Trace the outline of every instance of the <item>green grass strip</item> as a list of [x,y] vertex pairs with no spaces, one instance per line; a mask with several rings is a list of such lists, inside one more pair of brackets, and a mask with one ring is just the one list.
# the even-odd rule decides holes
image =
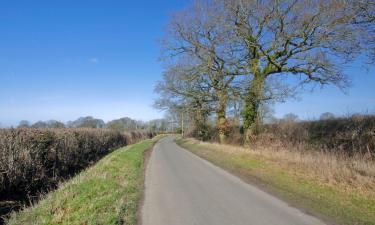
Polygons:
[[277,166],[274,162],[254,157],[248,154],[228,152],[219,149],[214,146],[202,146],[193,141],[182,139],[178,139],[177,143],[197,155],[247,180],[268,186],[271,191],[295,204],[299,206],[321,214],[333,219],[341,224],[354,225],[375,225],[375,199],[370,199],[357,193],[345,192],[333,186],[329,186],[312,179],[295,175]]
[[80,224],[136,224],[137,220],[137,209],[142,194],[144,179],[143,173],[144,167],[144,152],[152,147],[159,138],[153,138],[155,139],[142,141],[136,144],[119,149],[109,154],[94,165],[76,176],[62,185],[59,189],[49,194],[37,204],[20,212],[13,214],[8,222],[10,224],[67,224],[71,225]]

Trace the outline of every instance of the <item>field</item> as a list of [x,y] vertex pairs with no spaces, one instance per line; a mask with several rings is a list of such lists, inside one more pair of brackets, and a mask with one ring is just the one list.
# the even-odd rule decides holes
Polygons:
[[91,167],[85,170],[72,179],[60,185],[58,189],[44,197],[39,203],[18,213],[13,213],[7,224],[67,224],[72,225],[77,224],[136,224],[137,220],[137,210],[140,198],[142,193],[144,180],[143,172],[144,166],[144,155],[145,151],[151,148],[158,138],[153,138],[155,139],[142,141],[136,144],[121,148],[109,154],[95,164]]

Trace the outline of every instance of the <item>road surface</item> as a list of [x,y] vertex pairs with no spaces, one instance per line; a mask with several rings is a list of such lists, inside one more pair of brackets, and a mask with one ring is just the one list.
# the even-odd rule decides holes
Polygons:
[[242,181],[238,178],[202,159],[175,144],[172,137],[166,137],[156,144],[152,153],[146,171],[145,197],[141,217],[142,225],[321,225],[325,224],[317,218],[310,216],[265,192]]

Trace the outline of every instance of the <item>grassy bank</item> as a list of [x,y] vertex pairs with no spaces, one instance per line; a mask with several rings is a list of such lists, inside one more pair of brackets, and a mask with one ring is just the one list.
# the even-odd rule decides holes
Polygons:
[[[201,142],[191,139],[181,139],[177,141],[180,145],[201,157],[241,177],[246,181],[265,187],[269,191],[286,200],[295,205],[331,218],[341,224],[360,225],[368,225],[375,224],[375,177],[372,170],[373,166],[367,165],[366,169],[371,170],[364,173],[361,171],[356,171],[355,166],[351,169],[348,167],[337,168],[331,164],[338,163],[327,155],[323,155],[291,152],[287,150],[257,149],[249,149],[238,147]],[[337,173],[343,175],[335,182],[331,182],[326,171],[334,168],[338,171],[331,171],[330,175]],[[316,169],[313,169],[311,164],[315,164]],[[353,179],[358,181],[358,184],[353,183]],[[347,177],[350,171],[352,178]],[[330,167],[326,165],[330,163]],[[317,173],[320,169],[321,173]],[[355,161],[351,162],[354,165]]]
[[39,193],[44,193],[57,187],[57,184],[67,179],[86,168],[92,165],[104,156],[116,149],[132,144],[145,139],[152,138],[155,134],[145,131],[141,131],[122,133],[107,129],[71,128],[42,129],[26,128],[21,128],[17,129],[0,129],[0,217],[4,209],[3,204],[9,202],[14,202],[14,205],[21,205],[38,199]]
[[26,209],[18,213],[14,213],[8,222],[10,224],[67,224],[71,225],[76,224],[136,224],[137,218],[137,208],[142,193],[143,185],[144,153],[148,148],[149,150],[158,139],[157,137],[151,140],[146,140],[114,151],[96,163],[96,164],[82,172],[72,179],[63,184],[55,191],[49,194],[36,205]]

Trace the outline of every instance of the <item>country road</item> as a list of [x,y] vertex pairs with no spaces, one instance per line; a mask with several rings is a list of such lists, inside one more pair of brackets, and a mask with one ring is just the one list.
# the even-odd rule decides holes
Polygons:
[[141,218],[143,225],[320,225],[326,224],[314,217],[310,216],[265,192],[242,181],[238,178],[202,159],[175,144],[172,136],[163,139],[155,146],[150,158],[146,171],[146,183],[145,198]]

